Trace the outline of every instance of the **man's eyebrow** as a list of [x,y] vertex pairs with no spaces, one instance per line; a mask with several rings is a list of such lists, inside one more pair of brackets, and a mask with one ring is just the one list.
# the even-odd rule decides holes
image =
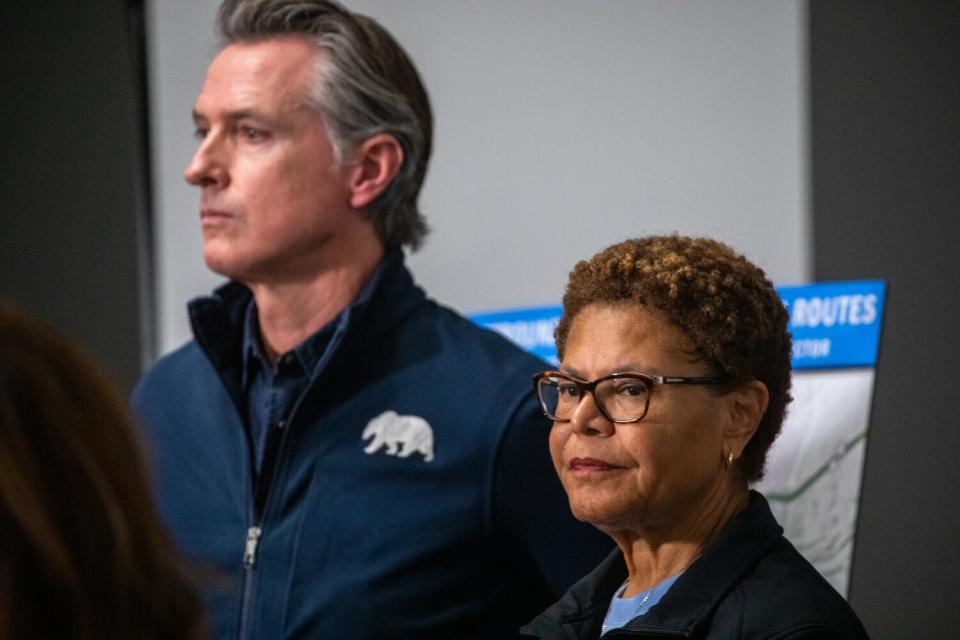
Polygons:
[[[224,115],[227,120],[237,120],[249,118],[269,123],[273,121],[263,112],[253,108],[243,108],[227,111]],[[192,118],[194,122],[208,122],[207,116],[193,108],[192,113]]]

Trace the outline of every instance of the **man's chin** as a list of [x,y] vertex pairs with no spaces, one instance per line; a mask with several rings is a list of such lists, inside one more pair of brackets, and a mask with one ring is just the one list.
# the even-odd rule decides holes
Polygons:
[[225,256],[218,252],[210,251],[205,249],[204,254],[204,261],[207,267],[213,272],[232,280],[241,280],[242,270],[235,259],[231,260],[229,256]]

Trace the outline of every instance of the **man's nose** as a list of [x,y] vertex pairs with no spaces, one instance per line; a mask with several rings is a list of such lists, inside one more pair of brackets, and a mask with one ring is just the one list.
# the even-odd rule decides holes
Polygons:
[[211,186],[222,188],[226,186],[229,180],[229,175],[221,146],[213,136],[208,134],[206,138],[202,139],[195,153],[185,169],[184,176],[187,182],[193,185],[202,187]]
[[595,395],[591,392],[585,392],[570,419],[571,427],[574,431],[582,435],[611,436],[616,428],[599,410]]

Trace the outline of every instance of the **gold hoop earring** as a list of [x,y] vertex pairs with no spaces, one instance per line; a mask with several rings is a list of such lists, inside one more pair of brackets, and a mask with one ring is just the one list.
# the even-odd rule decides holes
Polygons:
[[728,469],[733,465],[734,459],[734,455],[733,451],[730,451],[727,456],[725,460],[725,468]]

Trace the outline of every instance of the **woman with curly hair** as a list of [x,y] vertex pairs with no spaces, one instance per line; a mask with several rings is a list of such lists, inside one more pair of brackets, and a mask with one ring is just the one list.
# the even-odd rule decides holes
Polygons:
[[787,311],[763,271],[719,241],[671,235],[624,241],[578,263],[571,272],[556,335],[560,369],[537,374],[534,384],[544,411],[554,422],[550,436],[551,455],[575,516],[609,534],[620,548],[521,631],[540,639],[649,638],[735,639],[740,638],[867,638],[865,631],[849,605],[784,538],[763,496],[748,487],[762,477],[766,454],[780,430],[790,395],[790,339]]
[[199,640],[205,633],[201,601],[183,574],[178,559],[156,515],[140,450],[125,405],[100,371],[76,348],[50,328],[0,303],[0,557],[0,640],[41,639]]

